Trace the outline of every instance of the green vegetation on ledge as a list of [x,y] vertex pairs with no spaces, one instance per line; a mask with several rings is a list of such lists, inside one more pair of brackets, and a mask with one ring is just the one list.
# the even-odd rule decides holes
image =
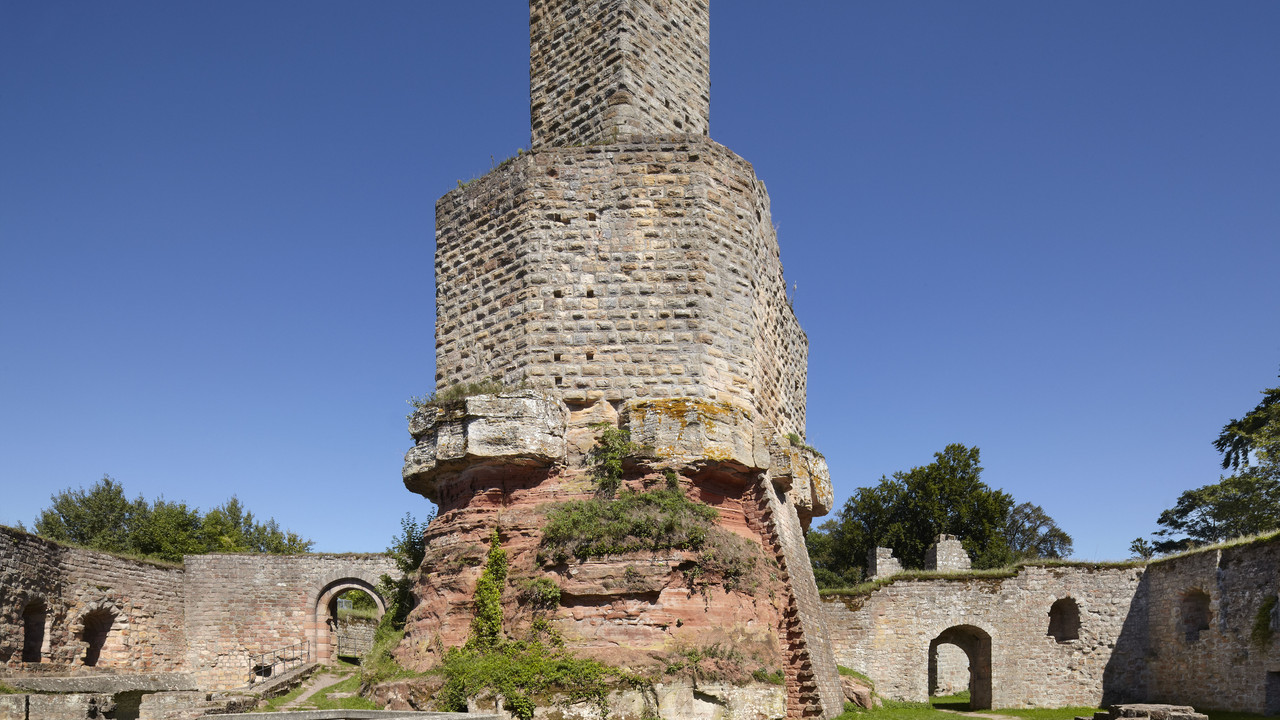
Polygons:
[[438,671],[445,677],[445,684],[435,697],[439,709],[466,712],[468,698],[484,695],[501,696],[505,708],[521,720],[530,720],[536,706],[553,691],[571,702],[589,701],[599,709],[602,717],[608,712],[607,697],[610,686],[619,682],[640,683],[639,679],[621,670],[597,661],[578,657],[564,647],[561,638],[540,618],[535,621],[528,637],[522,640],[508,639],[503,631],[500,599],[507,575],[508,563],[496,529],[492,534],[490,549],[476,592],[476,613],[472,626],[472,636],[463,647],[448,650]]

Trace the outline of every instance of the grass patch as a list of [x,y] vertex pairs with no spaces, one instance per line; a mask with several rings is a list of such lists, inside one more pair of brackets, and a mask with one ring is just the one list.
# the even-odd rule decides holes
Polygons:
[[7,694],[20,694],[24,692],[15,688],[4,683],[0,682],[0,695]]
[[[507,385],[499,377],[492,377],[478,381],[455,384],[441,391],[435,392],[422,396],[413,396],[408,401],[414,411],[430,407],[435,407],[478,395],[490,395],[528,389],[528,384],[523,382],[517,385]],[[412,411],[408,417],[412,418]]]
[[[883,706],[874,710],[862,709],[850,703],[846,703],[844,711],[836,720],[956,720],[956,715],[945,710],[968,710],[968,692],[953,696],[935,697],[932,703],[919,703],[885,700]],[[1070,720],[1079,715],[1092,716],[1098,709],[1087,707],[1065,707],[1060,708],[1004,709],[973,711],[980,713],[1006,715],[1029,720]],[[1242,714],[1232,714],[1228,717],[1209,712],[1210,720],[1259,720],[1259,716],[1249,716]],[[953,707],[962,696],[964,700],[962,707]]]
[[281,710],[283,706],[301,696],[306,689],[306,683],[304,682],[287,693],[269,699],[260,711],[263,712],[277,712]]
[[371,701],[356,694],[351,697],[337,698],[328,698],[329,693],[358,693],[361,687],[361,679],[358,674],[354,674],[342,681],[320,691],[314,695],[304,704],[319,710],[340,709],[373,710],[382,708]]
[[378,612],[376,607],[374,608],[339,608],[337,612],[338,616],[338,620],[357,619],[372,621],[378,620]]
[[[1255,544],[1262,544],[1280,539],[1280,530],[1273,530],[1257,534],[1242,536],[1211,544],[1198,546],[1149,560],[1147,564],[1154,564],[1206,552],[1226,549]],[[1262,717],[1260,716],[1241,716],[1245,717]]]
[[805,450],[820,458],[826,457],[814,447],[805,443],[804,439],[796,433],[787,433],[786,437],[792,446],[799,449]]
[[1071,720],[1078,716],[1087,716],[1091,717],[1094,713],[1099,712],[1099,708],[1087,707],[1065,707],[1063,708],[1025,708],[990,710],[977,710],[978,713],[1007,715],[1028,720]]
[[874,691],[875,687],[874,682],[866,674],[838,664],[837,669],[839,675],[852,677],[858,680],[865,686]]
[[948,695],[934,696],[930,698],[930,705],[937,709],[958,710],[966,711],[970,709],[971,702],[970,691],[966,689],[960,692]]
[[886,577],[869,581],[848,587],[824,588],[819,589],[819,595],[826,597],[857,597],[868,596],[878,589],[900,581],[925,580],[943,580],[959,582],[986,579],[1006,579],[1015,577],[1027,567],[1058,568],[1075,568],[1093,570],[1120,569],[1142,567],[1148,563],[1139,560],[1115,562],[1094,562],[1048,559],[1037,559],[999,568],[951,572],[919,570],[909,570]]

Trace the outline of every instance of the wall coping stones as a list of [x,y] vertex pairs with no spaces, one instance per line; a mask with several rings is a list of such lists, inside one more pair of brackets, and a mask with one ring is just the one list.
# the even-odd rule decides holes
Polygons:
[[165,691],[194,690],[198,688],[192,677],[185,673],[153,673],[149,674],[101,674],[55,677],[28,677],[16,676],[3,678],[5,683],[15,688],[40,693],[106,693],[111,694],[130,691]]

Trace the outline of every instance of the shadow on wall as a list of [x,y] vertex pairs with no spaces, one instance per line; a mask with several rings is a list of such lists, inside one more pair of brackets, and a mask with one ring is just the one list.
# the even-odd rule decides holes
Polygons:
[[971,625],[958,625],[946,629],[930,643],[928,663],[929,678],[928,682],[929,694],[934,695],[939,685],[938,674],[938,661],[939,647],[943,645],[953,645],[959,647],[967,657],[969,676],[968,687],[970,694],[969,709],[986,709],[992,706],[992,643],[990,635],[982,629]]
[[1149,576],[1145,571],[1139,581],[1112,653],[1104,670],[1102,687],[1103,693],[1100,705],[1104,707],[1120,703],[1143,702],[1147,700],[1149,684],[1148,655],[1150,651],[1148,633],[1149,601]]

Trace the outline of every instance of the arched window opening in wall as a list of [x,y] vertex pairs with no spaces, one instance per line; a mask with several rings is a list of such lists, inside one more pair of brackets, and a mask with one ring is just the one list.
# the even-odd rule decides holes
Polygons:
[[1066,597],[1053,602],[1049,612],[1049,625],[1047,634],[1060,643],[1079,639],[1079,632],[1081,624],[1078,604],[1072,597]]
[[356,659],[364,656],[372,646],[373,633],[379,620],[386,610],[386,603],[370,582],[357,578],[345,578],[328,584],[319,592],[313,612],[313,622],[314,634],[309,633],[309,639],[315,639],[316,660],[321,663],[333,663],[340,657]]
[[48,612],[46,604],[41,600],[35,600],[27,604],[23,611],[23,639],[22,662],[35,663],[41,662],[45,648],[46,629]]
[[928,687],[931,696],[940,696],[948,683],[955,688],[964,680],[956,679],[958,660],[950,646],[959,650],[967,662],[967,676],[968,702],[959,701],[952,709],[986,709],[992,707],[992,651],[990,635],[979,627],[968,625],[960,625],[949,628],[941,633],[930,643],[928,661]]
[[115,615],[106,609],[91,611],[84,618],[82,640],[88,644],[83,660],[85,666],[98,666],[102,650],[114,622]]
[[1180,617],[1181,627],[1187,642],[1198,642],[1200,632],[1210,628],[1210,598],[1204,591],[1198,588],[1192,588],[1182,594],[1180,606]]

